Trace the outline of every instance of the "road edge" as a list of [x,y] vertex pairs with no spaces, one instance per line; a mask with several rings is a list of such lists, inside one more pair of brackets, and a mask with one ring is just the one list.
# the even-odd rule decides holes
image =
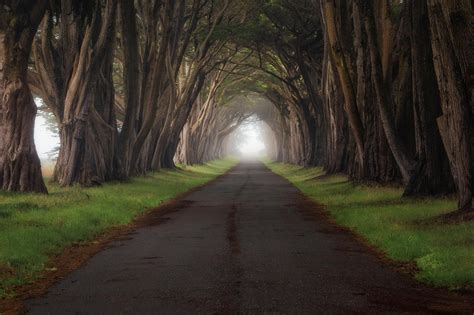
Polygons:
[[[362,235],[351,229],[336,222],[328,210],[326,205],[320,203],[304,193],[295,185],[285,177],[275,172],[269,167],[265,161],[260,161],[269,171],[283,179],[296,188],[300,197],[300,201],[299,205],[301,213],[312,215],[314,220],[324,220],[333,227],[338,232],[347,234],[366,249],[368,253],[376,258],[379,262],[405,278],[405,280],[416,284],[427,290],[432,290],[441,292],[465,303],[470,307],[474,307],[474,291],[470,290],[452,290],[446,287],[436,287],[420,281],[416,279],[417,266],[412,262],[404,262],[396,261],[388,257],[384,251],[373,245]],[[471,314],[472,310],[470,308],[462,311],[462,313]]]
[[[108,244],[123,237],[137,229],[147,226],[156,226],[165,222],[159,218],[171,212],[179,211],[185,204],[184,199],[191,194],[202,189],[207,186],[212,184],[226,176],[236,168],[242,162],[238,160],[235,165],[231,166],[228,170],[205,183],[194,187],[169,199],[164,201],[157,206],[149,209],[144,212],[139,214],[128,224],[110,228],[101,233],[95,238],[80,244],[76,244],[66,247],[57,255],[50,257],[44,269],[39,274],[37,279],[31,283],[11,287],[15,293],[14,297],[0,300],[0,315],[19,314],[24,314],[27,310],[24,304],[25,300],[44,296],[47,292],[49,288],[73,272],[81,267],[90,259],[105,248]],[[62,266],[58,269],[56,266]]]

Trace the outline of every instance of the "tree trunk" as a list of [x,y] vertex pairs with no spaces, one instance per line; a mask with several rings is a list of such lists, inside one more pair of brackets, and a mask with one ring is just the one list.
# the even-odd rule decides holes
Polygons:
[[54,174],[55,180],[62,186],[77,184],[88,186],[102,183],[107,180],[118,178],[120,174],[120,167],[117,151],[117,129],[114,106],[115,100],[112,76],[112,65],[114,48],[116,0],[93,2],[91,7],[77,6],[73,0],[62,0],[58,27],[59,32],[55,34],[52,12],[43,21],[40,38],[35,44],[35,65],[45,103],[57,119],[60,129],[59,133],[61,146]]
[[393,109],[393,102],[391,94],[390,83],[384,75],[385,70],[382,61],[381,49],[377,39],[377,32],[374,13],[372,3],[366,2],[362,0],[358,0],[356,3],[362,14],[367,35],[370,56],[372,79],[374,86],[378,107],[382,124],[388,144],[396,161],[405,184],[409,182],[411,176],[414,170],[414,164],[409,156],[407,149],[397,133]]
[[412,97],[415,116],[416,148],[416,168],[404,192],[404,196],[423,195],[432,195],[445,194],[453,192],[453,184],[446,153],[443,146],[436,122],[436,117],[441,115],[440,99],[434,69],[430,41],[428,13],[425,1],[412,1],[409,8],[411,24],[410,31],[412,74]]
[[324,168],[326,172],[330,174],[349,171],[347,162],[349,153],[348,150],[350,138],[346,115],[343,108],[344,98],[341,92],[340,86],[338,85],[339,81],[335,76],[333,65],[330,61],[329,48],[326,42],[322,80],[322,87],[323,103],[326,118],[325,123],[326,134],[327,138],[326,143],[326,154],[327,156]]
[[[61,145],[55,171],[55,180],[61,185],[70,185],[78,183],[84,186],[88,186],[99,185],[106,181],[117,178],[118,163],[116,153],[117,133],[116,124],[116,120],[113,108],[114,104],[113,91],[110,85],[101,82],[97,82],[95,87],[88,96],[87,102],[91,105],[84,106],[78,114],[74,115],[71,122],[63,125],[60,129],[60,133]],[[101,107],[100,112],[96,107]]]
[[[25,6],[14,3],[7,12],[0,12],[0,18],[7,22],[6,28],[1,25],[0,32],[4,32],[3,49],[4,56],[3,73],[0,84],[3,91],[0,95],[2,108],[0,116],[3,116],[0,124],[2,129],[0,144],[0,183],[2,189],[10,191],[48,193],[42,177],[40,161],[36,149],[34,141],[34,128],[36,113],[36,106],[28,86],[27,77],[28,63],[33,39],[39,24],[45,12],[47,1],[41,0]],[[5,10],[9,7],[5,3],[0,10]]]
[[137,119],[137,115],[140,99],[140,86],[139,81],[140,77],[139,64],[140,60],[137,28],[136,19],[136,13],[134,1],[124,0],[120,0],[120,9],[122,25],[122,43],[124,54],[124,60],[127,60],[124,64],[124,85],[125,103],[126,109],[122,128],[119,137],[118,149],[123,175],[128,175],[130,167],[128,164],[130,159],[130,152],[135,136],[135,123]]
[[60,130],[61,145],[54,176],[56,181],[63,186],[77,184],[85,186],[97,185],[117,177],[118,162],[116,149],[117,137],[116,117],[114,109],[115,101],[112,80],[113,41],[115,33],[115,19],[116,5],[115,1],[108,0],[103,15],[100,5],[96,6],[93,20],[87,27],[77,59],[77,66],[70,80],[64,102],[64,113]]
[[467,79],[472,73],[472,58],[470,59],[467,51],[462,48],[467,44],[462,41],[472,44],[473,39],[472,20],[472,4],[468,1],[458,1],[428,0],[428,11],[429,15],[434,66],[440,94],[443,115],[439,117],[437,121],[441,136],[449,159],[451,170],[458,193],[458,209],[472,211],[473,185],[472,126],[472,110],[470,102],[470,87]]
[[334,0],[322,0],[321,2],[330,50],[331,57],[334,63],[335,68],[337,71],[345,102],[345,109],[347,114],[350,127],[356,143],[360,165],[363,165],[364,157],[364,130],[356,101],[355,87],[349,72],[349,68],[341,41],[339,29],[338,30],[336,19],[336,10],[341,10],[335,7]]
[[353,5],[354,37],[356,77],[356,97],[365,131],[364,138],[364,164],[360,172],[352,175],[357,179],[381,182],[386,182],[393,181],[396,177],[397,173],[396,166],[386,140],[383,126],[381,122],[381,116],[374,91],[374,84],[372,78],[372,69],[367,37],[360,12],[354,2]]

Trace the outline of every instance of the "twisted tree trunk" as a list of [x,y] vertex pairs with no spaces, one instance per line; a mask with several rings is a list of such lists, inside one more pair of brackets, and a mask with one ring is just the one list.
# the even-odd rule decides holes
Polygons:
[[51,11],[43,22],[41,39],[35,43],[35,64],[45,102],[54,114],[60,126],[60,150],[54,174],[55,180],[61,185],[81,184],[86,186],[95,185],[111,179],[117,178],[119,167],[116,149],[117,131],[114,107],[114,91],[112,79],[113,42],[115,34],[115,25],[116,1],[105,1],[105,7],[99,0],[90,8],[78,6],[71,0],[61,0],[61,17],[58,27],[60,31],[58,37],[53,31],[53,17]]
[[0,8],[0,33],[3,32],[0,38],[4,36],[2,45],[0,63],[4,62],[0,67],[2,71],[0,85],[1,124],[0,145],[0,184],[2,189],[12,191],[47,193],[41,171],[41,167],[34,141],[34,126],[36,114],[36,107],[28,85],[27,78],[28,63],[33,39],[46,8],[47,1],[42,0],[25,3],[18,1],[9,1]]
[[353,2],[354,43],[356,58],[355,57],[356,86],[356,97],[364,127],[365,134],[364,151],[364,164],[360,173],[355,175],[364,180],[383,182],[387,182],[392,181],[397,178],[397,168],[385,136],[383,124],[381,122],[381,115],[377,100],[375,96],[371,61],[368,44],[367,35],[364,29],[363,18],[360,13],[356,4]]
[[379,112],[384,132],[392,153],[396,161],[405,184],[408,183],[414,171],[415,166],[409,154],[408,150],[397,133],[393,109],[393,103],[390,86],[391,82],[388,79],[387,74],[389,66],[383,61],[386,59],[383,53],[387,49],[379,42],[378,37],[387,38],[392,36],[384,34],[384,30],[388,28],[377,29],[374,12],[373,3],[357,0],[357,8],[361,11],[367,36],[368,45],[370,54],[370,64],[372,80],[374,87]]
[[431,195],[451,193],[454,189],[447,158],[435,119],[441,114],[440,98],[434,70],[430,39],[428,13],[425,1],[412,1],[409,8],[410,30],[412,76],[412,98],[415,117],[416,147],[416,167],[404,192],[404,196],[421,195]]
[[122,23],[122,43],[124,54],[124,74],[125,114],[122,128],[120,133],[118,145],[119,158],[121,162],[122,173],[123,177],[128,175],[131,148],[136,135],[135,128],[140,99],[141,90],[140,81],[140,59],[136,18],[136,13],[134,1],[124,0],[120,0],[120,11]]
[[340,28],[337,24],[337,16],[340,16],[341,2],[338,8],[333,0],[321,0],[321,10],[323,14],[326,32],[329,45],[330,55],[339,78],[340,84],[344,98],[344,107],[347,114],[348,120],[357,148],[357,155],[361,166],[364,166],[364,129],[358,107],[355,87],[349,71],[350,66],[348,62],[341,38],[341,32]]
[[428,10],[431,34],[431,44],[433,52],[434,67],[438,84],[441,100],[441,106],[443,115],[438,118],[438,126],[449,160],[458,195],[458,209],[472,212],[473,182],[472,122],[472,84],[473,62],[472,49],[468,48],[474,42],[473,29],[473,11],[472,2],[465,0],[456,1],[434,0],[428,0]]
[[76,61],[77,65],[68,86],[64,102],[64,111],[60,131],[61,146],[55,170],[55,180],[63,186],[78,183],[85,186],[96,185],[108,180],[116,178],[118,166],[116,150],[117,136],[116,120],[114,109],[114,91],[112,83],[112,71],[113,41],[115,26],[116,1],[108,0],[105,7],[103,15],[100,5],[96,5],[93,21],[87,27]]
[[323,105],[325,113],[325,124],[324,129],[326,129],[326,159],[324,167],[325,171],[329,174],[348,171],[349,145],[350,141],[349,130],[346,117],[343,106],[344,100],[335,71],[331,62],[329,48],[326,40],[325,42],[325,50],[323,62],[322,85],[321,92],[323,99]]

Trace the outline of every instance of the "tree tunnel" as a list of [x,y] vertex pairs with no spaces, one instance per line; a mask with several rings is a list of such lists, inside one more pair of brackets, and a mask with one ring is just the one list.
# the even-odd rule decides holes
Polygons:
[[110,180],[120,180],[175,166],[176,162],[188,164],[203,163],[237,150],[243,127],[252,120],[259,126],[268,155],[278,161],[305,166],[321,166],[328,173],[346,173],[351,179],[404,185],[406,196],[458,193],[459,209],[471,210],[473,181],[472,114],[473,33],[470,29],[473,7],[470,1],[425,0],[421,1],[299,0],[162,0],[86,0],[23,1],[3,0],[0,7],[0,184],[3,190],[46,192],[33,139],[35,108],[32,95],[41,98],[59,130],[60,146],[53,179],[61,185],[97,185]]
[[[284,133],[280,124],[280,117],[276,108],[266,97],[254,92],[248,92],[248,94],[240,94],[230,99],[226,105],[218,105],[214,104],[215,108],[198,108],[192,113],[181,134],[178,148],[175,158],[176,163],[193,164],[202,163],[229,155],[233,155],[246,158],[267,156],[273,159],[279,159],[286,147],[281,141],[281,137]],[[214,106],[209,103],[205,106]]]

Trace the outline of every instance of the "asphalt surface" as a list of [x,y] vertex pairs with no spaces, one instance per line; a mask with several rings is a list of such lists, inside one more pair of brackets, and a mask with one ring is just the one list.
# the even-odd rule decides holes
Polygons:
[[226,175],[179,201],[178,211],[165,214],[149,226],[138,229],[129,235],[113,242],[104,250],[93,257],[82,267],[51,288],[47,296],[27,301],[30,314],[197,314],[298,313],[375,313],[426,312],[467,310],[466,301],[445,291],[427,288],[383,263],[349,233],[342,231],[314,212],[315,205],[309,204],[291,184],[271,172],[260,162],[240,164]]

